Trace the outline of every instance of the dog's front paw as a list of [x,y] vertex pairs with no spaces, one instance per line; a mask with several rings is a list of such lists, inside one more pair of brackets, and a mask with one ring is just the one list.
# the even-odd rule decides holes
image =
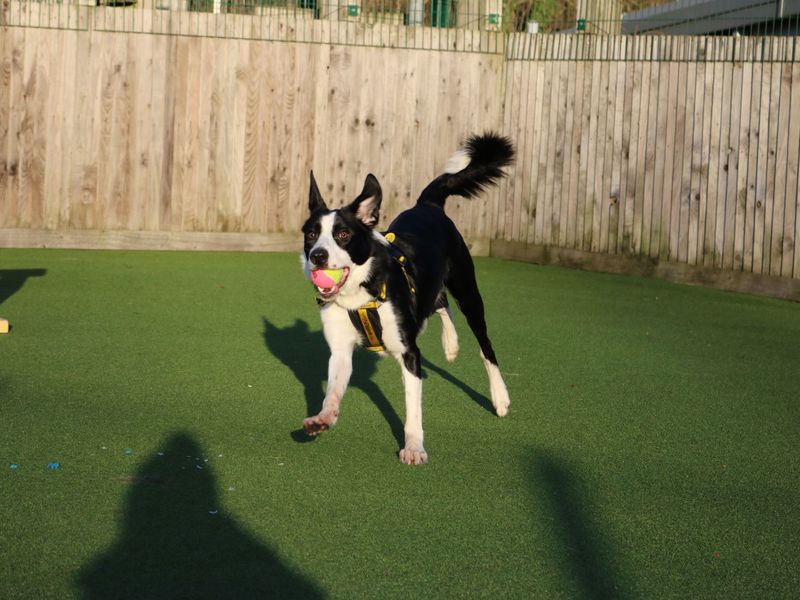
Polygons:
[[492,389],[492,400],[497,416],[502,417],[507,415],[510,403],[509,396],[505,386],[498,386],[498,389]]
[[333,426],[336,422],[336,416],[331,414],[326,414],[320,413],[320,414],[304,419],[303,423],[303,427],[307,435],[312,436],[318,435]]
[[408,446],[400,451],[399,456],[401,462],[410,465],[420,465],[428,463],[428,455],[422,446]]

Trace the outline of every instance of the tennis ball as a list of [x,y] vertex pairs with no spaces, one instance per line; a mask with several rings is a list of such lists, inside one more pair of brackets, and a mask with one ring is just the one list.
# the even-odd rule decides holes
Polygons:
[[341,280],[343,276],[343,269],[324,269],[324,273],[334,281],[334,283],[338,285]]

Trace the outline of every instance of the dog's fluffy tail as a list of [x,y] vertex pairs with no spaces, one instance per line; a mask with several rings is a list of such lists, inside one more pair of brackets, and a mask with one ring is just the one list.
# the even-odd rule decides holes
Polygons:
[[427,202],[443,207],[446,199],[451,195],[458,195],[468,198],[473,198],[504,176],[503,167],[512,164],[515,152],[513,145],[508,138],[491,132],[480,135],[473,135],[466,142],[463,148],[450,157],[444,169],[444,173],[432,181],[421,193],[418,203]]

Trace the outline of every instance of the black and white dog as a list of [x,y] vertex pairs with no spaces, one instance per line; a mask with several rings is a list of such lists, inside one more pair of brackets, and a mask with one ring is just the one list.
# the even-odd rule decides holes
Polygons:
[[304,429],[313,436],[336,424],[341,402],[352,372],[352,354],[357,344],[395,357],[401,366],[405,390],[405,446],[398,455],[405,464],[425,464],[429,458],[423,446],[421,353],[415,340],[434,311],[442,317],[442,341],[447,361],[452,361],[458,353],[458,341],[445,293],[445,287],[455,299],[477,339],[489,379],[492,403],[498,416],[506,416],[510,401],[486,328],[483,302],[478,289],[472,260],[464,240],[444,210],[445,199],[452,194],[471,198],[506,174],[501,170],[512,162],[515,152],[509,139],[491,133],[469,138],[464,147],[449,158],[443,174],[434,179],[422,192],[415,206],[399,214],[384,235],[375,230],[382,198],[381,187],[373,174],[367,176],[362,192],[346,208],[330,210],[321,195],[312,172],[309,199],[310,216],[303,227],[304,249],[301,256],[304,274],[315,285],[325,337],[331,351],[326,392],[320,413],[304,420]]

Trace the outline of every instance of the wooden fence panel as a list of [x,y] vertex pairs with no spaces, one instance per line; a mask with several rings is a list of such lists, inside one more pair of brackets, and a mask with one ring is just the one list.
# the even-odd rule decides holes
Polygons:
[[[188,34],[220,26],[236,29],[236,40],[206,35],[151,35],[113,32],[133,25],[145,31],[180,26],[160,17],[132,24],[118,23],[118,11],[81,9],[71,29],[49,30],[30,27],[3,27],[0,41],[0,246],[20,242],[20,230],[40,232],[147,232],[186,240],[188,234],[229,232],[243,235],[294,236],[305,218],[309,171],[313,169],[326,199],[335,207],[356,196],[368,171],[384,185],[382,228],[435,176],[463,136],[474,131],[500,130],[514,138],[519,155],[508,180],[481,201],[450,200],[447,211],[468,239],[488,251],[490,239],[529,248],[677,263],[720,270],[800,279],[800,183],[800,62],[796,62],[797,39],[680,38],[612,36],[508,35],[504,56],[498,37],[452,32],[452,37],[427,37],[426,29],[346,27],[336,32],[357,45],[333,44],[329,25],[312,20],[290,31],[277,22],[269,36],[326,43],[293,43],[256,39],[268,34],[255,28],[269,23],[238,14],[224,21],[208,15],[190,15]],[[378,36],[390,45],[458,46],[470,53],[368,46]],[[36,7],[20,19],[53,20]],[[151,240],[144,235],[113,238]]]
[[[145,230],[177,233],[203,231],[280,233],[298,230],[305,216],[309,169],[314,168],[325,195],[334,205],[356,196],[367,172],[374,171],[386,188],[382,226],[411,203],[469,131],[501,128],[502,114],[494,100],[503,95],[502,55],[464,54],[191,37],[120,34],[15,27],[2,30],[2,54],[0,153],[2,200],[0,229],[93,230]],[[493,191],[483,207],[456,199],[449,208],[452,217],[469,236],[489,236],[487,220],[498,195]]]

